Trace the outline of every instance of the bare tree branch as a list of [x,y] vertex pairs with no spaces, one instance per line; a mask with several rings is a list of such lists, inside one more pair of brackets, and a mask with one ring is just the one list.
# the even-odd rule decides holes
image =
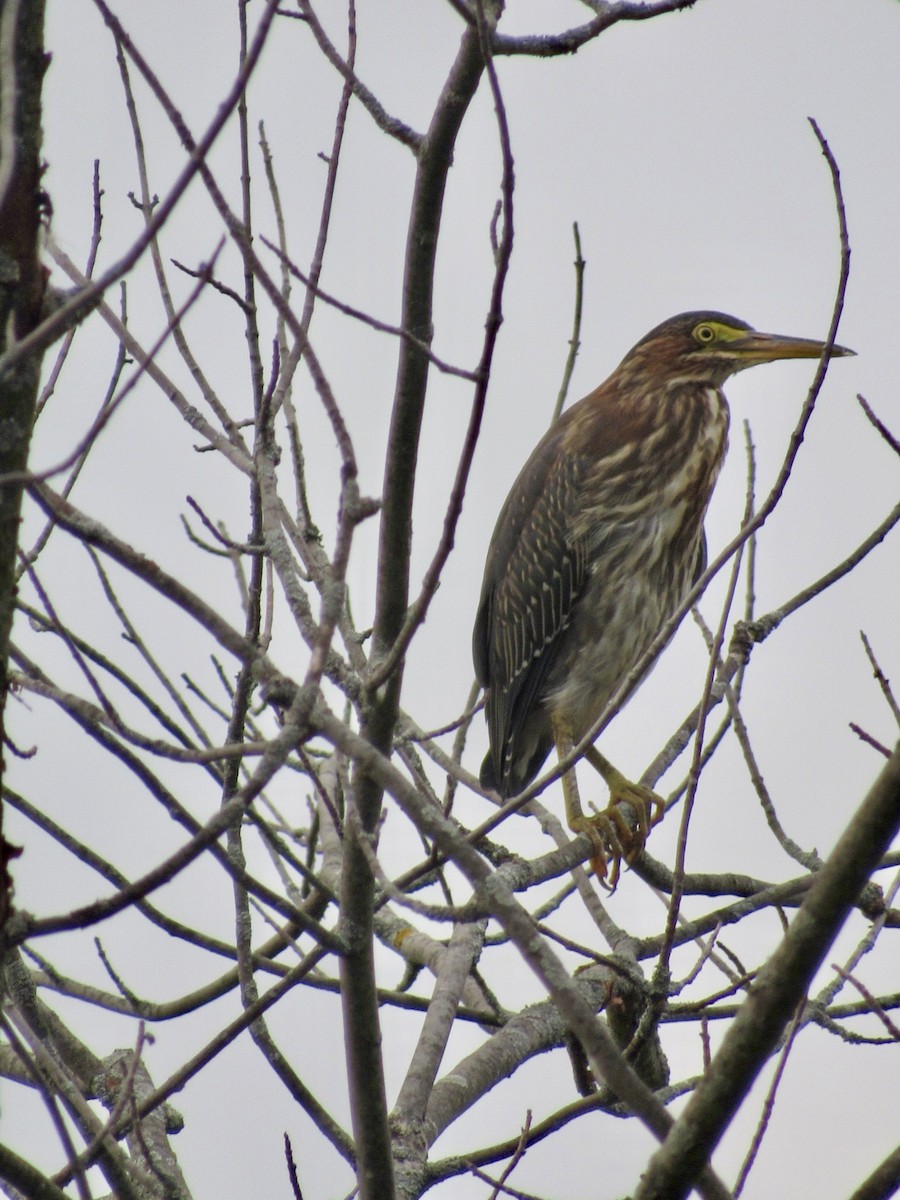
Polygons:
[[650,1163],[636,1193],[636,1200],[678,1200],[687,1195],[701,1165],[707,1161],[735,1109],[766,1060],[828,950],[847,913],[883,853],[900,829],[900,748],[899,744],[813,883],[779,948],[758,974],[754,990],[745,1001],[714,1059],[710,1070]]
[[[28,482],[12,567],[4,804],[27,856],[3,948],[8,1001],[0,1020],[0,1073],[10,1091],[10,1150],[0,1147],[0,1192],[90,1200],[98,1170],[115,1196],[186,1197],[197,1165],[198,1105],[215,1105],[219,1141],[200,1148],[215,1173],[234,1129],[255,1137],[254,1181],[285,1177],[279,1128],[285,1128],[291,1190],[330,1190],[371,1200],[451,1194],[464,1174],[495,1197],[544,1194],[531,1181],[567,1129],[588,1172],[622,1119],[639,1120],[660,1147],[642,1189],[728,1198],[708,1156],[763,1064],[819,1028],[845,1053],[894,1044],[900,996],[890,965],[900,914],[900,851],[881,852],[900,817],[897,765],[878,722],[899,720],[881,619],[899,513],[850,507],[817,579],[806,570],[782,604],[765,610],[781,500],[817,498],[798,462],[825,369],[821,362],[773,483],[757,504],[756,450],[747,431],[747,501],[740,528],[589,736],[603,728],[713,576],[731,562],[718,616],[682,643],[702,684],[663,719],[643,780],[654,785],[695,740],[669,788],[667,808],[683,805],[678,854],[644,852],[610,898],[583,868],[594,848],[535,798],[585,747],[502,807],[472,772],[467,742],[479,699],[454,657],[468,642],[451,555],[463,531],[482,530],[482,512],[460,521],[488,397],[521,352],[523,306],[544,331],[551,291],[535,281],[535,235],[571,219],[555,207],[535,218],[537,164],[529,77],[547,86],[564,64],[522,62],[582,51],[613,26],[689,9],[691,0],[584,0],[585,22],[558,33],[495,0],[457,0],[405,22],[303,0],[225,6],[234,27],[203,41],[213,99],[171,68],[170,45],[95,0],[110,36],[77,44],[78,66],[113,72],[113,159],[100,170],[45,114],[54,187],[68,155],[85,185],[83,272],[48,238],[48,252],[75,292],[48,290],[27,329],[4,323],[0,390],[28,381],[33,406],[40,349],[66,331],[19,451],[35,431],[32,463],[63,465],[54,489],[26,461],[0,464],[0,500]],[[873,681],[843,714],[836,688],[813,717],[857,722],[857,770],[881,747],[892,783],[875,787],[836,853],[822,863],[817,811],[782,813],[783,760],[770,749],[785,707],[766,703],[762,641],[789,664],[811,601],[828,592],[860,608],[835,622],[845,643],[862,624]],[[35,154],[24,160],[8,121],[22,76],[45,65],[12,52],[14,18],[41,0],[0,0],[0,299],[20,294],[4,248],[16,230],[4,202],[20,188],[33,300],[46,290],[32,235],[50,217]],[[735,807],[734,836],[704,844],[695,792],[740,792],[760,835],[796,854],[786,873],[758,866]],[[850,251],[837,164],[814,124],[831,173],[842,252],[831,337],[843,302]],[[808,977],[850,909],[861,930],[808,997]],[[576,229],[575,309],[560,404],[579,345],[584,264]],[[149,1024],[169,1023],[166,1078],[150,1081]],[[887,1195],[896,1163],[863,1163],[861,1196]],[[36,1109],[34,1165],[21,1157],[18,1091]],[[59,242],[78,244],[67,187],[55,199]],[[855,424],[865,466],[891,469],[864,423]],[[772,1123],[794,1118],[768,1101],[743,1176]],[[240,1103],[263,1084],[278,1102],[260,1115]],[[224,1104],[214,1076],[220,1064],[243,1081]],[[515,354],[498,355],[503,317],[516,319]],[[376,303],[345,304],[376,270]],[[444,495],[425,469],[436,446],[443,458]],[[881,443],[897,449],[887,425],[860,401]],[[670,18],[658,31],[690,34],[693,20]],[[420,27],[444,32],[408,55]],[[415,114],[421,133],[392,115],[400,106]],[[381,476],[384,494],[369,499],[360,489]],[[183,1118],[167,1101],[185,1090]],[[627,1164],[639,1176],[650,1150]],[[400,310],[396,325],[370,315]],[[119,304],[102,301],[119,280]]]
[[[38,235],[41,217],[41,88],[45,65],[43,45],[44,0],[5,0],[0,6],[0,73],[4,79],[0,95],[0,357],[18,356],[20,370],[0,372],[0,402],[4,431],[0,444],[0,740],[5,740],[5,708],[8,689],[7,661],[14,606],[23,473],[27,464],[37,397],[41,354],[22,350],[40,320],[46,279],[38,258]],[[20,852],[4,838],[2,804],[0,800],[0,932],[4,927],[10,911],[12,884],[8,863]]]

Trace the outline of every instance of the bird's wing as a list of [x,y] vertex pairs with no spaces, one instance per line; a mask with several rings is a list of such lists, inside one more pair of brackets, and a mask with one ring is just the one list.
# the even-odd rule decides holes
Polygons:
[[[474,660],[479,680],[488,688],[487,715],[496,784],[504,792],[517,742],[534,707],[557,647],[585,581],[587,559],[585,541],[573,538],[574,519],[578,512],[579,485],[585,469],[585,460],[561,452],[562,432],[556,427],[542,440],[523,469],[499,517],[486,564],[482,596],[473,637]],[[538,770],[552,743],[548,726],[536,751],[530,753]],[[516,770],[521,776],[523,763]]]
[[705,571],[708,564],[708,549],[705,531],[701,530],[696,561],[690,584],[691,588],[696,584]]

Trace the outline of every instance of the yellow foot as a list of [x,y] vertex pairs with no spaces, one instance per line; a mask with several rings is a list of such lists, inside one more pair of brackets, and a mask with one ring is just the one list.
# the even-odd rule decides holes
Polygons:
[[[606,809],[588,816],[582,809],[574,766],[563,773],[562,781],[568,825],[573,832],[587,834],[594,847],[591,865],[600,881],[612,891],[618,882],[621,860],[630,866],[641,853],[650,830],[664,816],[664,801],[649,788],[630,782],[593,746],[587,746],[583,756],[601,775],[609,789],[610,801]],[[560,759],[565,758],[573,749],[573,734],[571,724],[565,712],[561,710],[551,714],[553,734]]]
[[[661,820],[664,814],[664,801],[652,790],[627,780],[615,770],[612,778],[607,780],[611,790],[610,804],[603,811],[590,815],[580,814],[569,820],[572,832],[588,834],[595,848],[590,864],[600,882],[613,891],[618,882],[622,860],[630,867],[642,852],[651,828]],[[627,816],[622,806],[627,806],[631,811]]]

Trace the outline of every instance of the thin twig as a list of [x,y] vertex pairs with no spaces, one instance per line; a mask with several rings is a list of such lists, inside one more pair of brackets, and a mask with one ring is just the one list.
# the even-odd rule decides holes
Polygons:
[[[228,120],[258,61],[277,11],[278,0],[268,0],[260,20],[245,65],[223,98],[210,125],[191,153],[188,161],[165,198],[156,208],[151,220],[126,253],[97,280],[86,285],[70,300],[39,325],[36,330],[20,340],[0,360],[0,372],[7,372],[26,358],[39,353],[70,328],[84,318],[107,289],[130,271],[142,256],[169,217],[194,177],[200,170],[220,132]],[[103,0],[93,0],[113,29],[118,23]]]
[[801,1002],[789,1029],[787,1037],[779,1055],[775,1071],[766,1096],[763,1108],[753,1140],[739,1171],[733,1191],[736,1200],[742,1193],[748,1177],[757,1156],[770,1121],[777,1092],[782,1079],[793,1044],[799,1029],[804,1006]]
[[409,330],[383,321],[366,312],[338,299],[317,285],[312,278],[301,271],[282,250],[265,236],[261,236],[262,243],[280,258],[283,267],[307,289],[308,293],[344,315],[348,316],[374,330],[406,341],[421,351],[440,372],[472,382],[479,380],[478,372],[455,366],[442,359],[433,352],[428,343],[412,334]]
[[454,545],[456,528],[462,511],[463,501],[481,427],[492,363],[502,320],[502,299],[513,248],[514,232],[514,163],[505,106],[494,66],[489,52],[490,34],[482,8],[482,0],[477,0],[479,41],[492,94],[503,165],[501,192],[503,211],[503,226],[495,257],[495,268],[481,357],[475,373],[476,380],[469,421],[437,549],[425,574],[419,594],[409,608],[400,630],[385,657],[374,664],[365,681],[370,693],[380,687],[401,664],[412,637],[425,619],[428,609],[440,583],[441,574]]
[[573,235],[575,246],[575,293],[572,336],[569,341],[569,348],[561,384],[551,420],[551,424],[559,417],[566,400],[576,360],[580,347],[580,337],[583,301],[583,285],[586,263],[582,256],[580,235],[578,223],[576,221],[573,225]]
[[890,682],[879,665],[866,634],[860,630],[860,636],[868,659],[883,695],[898,725],[900,725],[900,705],[893,693]]
[[865,414],[868,419],[881,436],[896,453],[900,455],[900,440],[893,435],[876,415],[866,400],[861,394],[857,394],[857,399]]

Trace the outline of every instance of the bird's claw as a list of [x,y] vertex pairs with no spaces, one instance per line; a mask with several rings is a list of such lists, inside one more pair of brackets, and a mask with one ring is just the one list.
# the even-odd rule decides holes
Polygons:
[[[609,809],[621,804],[626,804],[632,807],[637,815],[638,828],[642,837],[641,850],[651,829],[662,821],[665,814],[665,801],[649,787],[627,781],[611,795]],[[624,815],[619,812],[618,817],[627,825]]]
[[[609,809],[590,815],[584,815],[571,823],[572,832],[587,834],[592,844],[593,852],[589,861],[591,868],[601,884],[611,892],[615,890],[620,876],[620,864],[623,859],[628,863],[633,860],[635,835],[622,814],[616,810],[616,806],[610,805]],[[639,834],[640,840],[637,850],[643,847],[643,838]]]
[[[649,788],[623,780],[622,786],[616,788],[606,809],[591,815],[583,815],[570,825],[573,831],[586,834],[594,845],[594,853],[590,860],[590,865],[599,881],[611,892],[615,890],[619,879],[621,862],[630,867],[635,863],[643,850],[651,829],[662,820],[665,810],[665,801]],[[621,808],[627,804],[632,813],[628,816]]]

